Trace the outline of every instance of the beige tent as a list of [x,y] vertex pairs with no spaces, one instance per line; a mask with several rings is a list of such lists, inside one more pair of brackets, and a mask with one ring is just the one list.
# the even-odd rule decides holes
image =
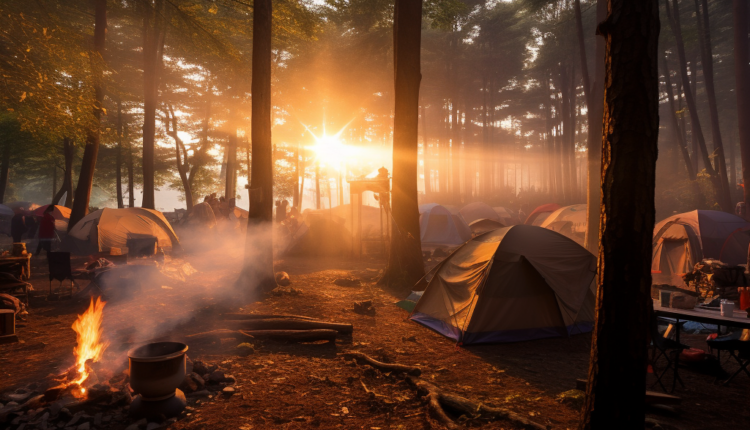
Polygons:
[[161,212],[154,210],[142,208],[129,208],[113,209],[105,208],[91,213],[79,221],[68,234],[63,243],[63,248],[78,254],[91,254],[101,252],[108,252],[114,248],[119,248],[124,252],[133,241],[155,239],[158,247],[168,252],[180,247],[179,241],[173,229]]
[[553,231],[534,226],[516,225],[495,230],[473,238],[436,267],[432,278],[409,318],[463,344],[519,341],[587,332],[592,329],[594,318],[594,297],[592,284],[596,271],[596,258],[577,243]]
[[559,208],[551,214],[541,223],[541,227],[558,232],[582,245],[584,244],[584,239],[587,226],[587,204],[578,204]]

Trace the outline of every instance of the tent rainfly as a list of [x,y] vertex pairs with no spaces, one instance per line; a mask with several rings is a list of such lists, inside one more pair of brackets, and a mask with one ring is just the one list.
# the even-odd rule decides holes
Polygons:
[[432,204],[419,205],[420,221],[420,233],[422,245],[431,246],[454,246],[461,245],[471,238],[471,231],[463,218],[459,215],[452,214],[449,210],[438,204]]
[[481,202],[472,202],[460,209],[459,213],[466,222],[469,225],[476,220],[485,219],[502,222],[500,215],[491,207],[485,203]]
[[704,259],[718,259],[725,263],[733,265],[746,263],[750,241],[750,223],[735,215],[719,211],[703,210],[696,210],[669,217],[656,224],[654,229],[652,259],[652,284],[686,287],[681,275],[693,270],[695,264]]
[[433,269],[433,275],[411,314],[411,319],[464,345],[483,343],[511,342],[570,335],[591,331],[594,319],[594,296],[592,284],[596,271],[596,258],[584,248],[559,233],[535,226],[517,225],[496,230],[473,238]]
[[560,205],[553,203],[549,203],[537,207],[530,213],[524,223],[524,224],[528,225],[532,225],[539,226],[554,212],[560,208]]
[[100,252],[108,252],[113,248],[126,249],[130,240],[155,238],[159,247],[168,252],[180,248],[179,240],[171,226],[161,212],[154,210],[142,208],[130,208],[112,209],[106,208],[92,212],[80,220],[68,233],[63,242],[64,249],[77,254],[92,254]]
[[582,245],[584,244],[584,239],[587,226],[587,204],[579,204],[570,206],[562,207],[552,213],[541,223],[541,227],[558,232]]

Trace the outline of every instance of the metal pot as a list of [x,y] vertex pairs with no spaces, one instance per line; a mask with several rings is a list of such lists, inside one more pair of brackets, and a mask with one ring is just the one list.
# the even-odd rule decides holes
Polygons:
[[128,351],[130,375],[130,386],[137,394],[141,394],[144,400],[151,401],[163,400],[174,396],[177,388],[183,381],[185,377],[187,344],[177,342],[155,342],[138,347]]

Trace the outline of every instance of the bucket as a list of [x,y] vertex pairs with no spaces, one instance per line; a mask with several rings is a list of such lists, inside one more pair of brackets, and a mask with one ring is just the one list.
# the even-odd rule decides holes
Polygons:
[[15,334],[15,311],[8,309],[0,309],[0,336],[7,336]]
[[721,303],[721,315],[725,317],[733,317],[733,312],[735,305],[733,301],[726,300],[722,300]]
[[186,352],[188,348],[187,344],[176,342],[157,342],[144,345],[128,351],[130,375],[130,384],[135,393],[140,394],[144,400],[149,401],[163,400],[175,396],[176,390],[185,378],[186,364]]

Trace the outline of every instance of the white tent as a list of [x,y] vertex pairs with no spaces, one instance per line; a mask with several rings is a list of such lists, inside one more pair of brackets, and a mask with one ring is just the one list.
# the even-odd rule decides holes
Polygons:
[[455,246],[460,245],[471,239],[471,231],[467,224],[461,216],[452,214],[449,210],[438,204],[432,204],[419,205],[420,219],[420,234],[422,244],[428,246]]
[[81,254],[89,254],[101,252],[108,252],[113,248],[119,248],[124,252],[132,240],[155,238],[158,246],[167,252],[180,247],[179,241],[173,229],[161,212],[154,210],[142,208],[131,208],[113,209],[105,208],[91,213],[79,221],[68,234],[63,242],[63,248],[71,252]]

